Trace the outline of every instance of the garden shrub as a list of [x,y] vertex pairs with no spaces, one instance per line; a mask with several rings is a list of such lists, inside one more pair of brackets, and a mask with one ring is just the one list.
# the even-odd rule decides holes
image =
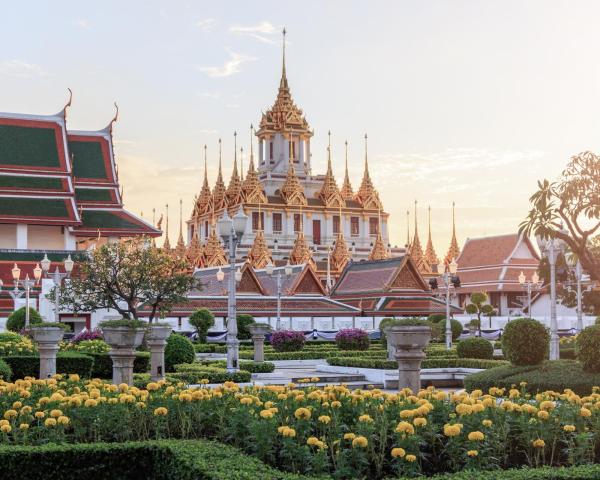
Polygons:
[[335,341],[338,348],[344,350],[359,350],[361,351],[368,350],[370,343],[369,334],[364,330],[356,328],[348,328],[339,330],[335,337]]
[[214,316],[211,311],[206,308],[201,308],[194,311],[190,317],[189,322],[196,330],[198,336],[197,341],[203,345],[206,341],[207,332],[210,328],[214,326]]
[[192,363],[195,358],[195,351],[192,342],[186,337],[177,333],[173,333],[168,337],[164,355],[165,359],[165,368],[167,372],[173,371],[174,365],[184,363]]
[[488,341],[479,337],[472,337],[460,341],[457,346],[457,353],[459,357],[464,358],[493,359],[493,345]]
[[583,367],[583,370],[587,372],[600,373],[600,325],[594,325],[586,328],[578,334],[576,342],[577,346],[577,356]]
[[270,338],[270,342],[276,352],[294,352],[302,350],[305,342],[305,337],[302,332],[290,330],[282,330],[273,332]]
[[582,465],[566,467],[551,467],[547,466],[534,468],[526,468],[484,471],[478,470],[468,470],[461,472],[449,474],[436,475],[428,478],[431,480],[588,480],[600,478],[600,465],[594,464],[590,465]]
[[0,342],[0,356],[23,355],[37,355],[37,349],[35,344],[29,337],[16,334],[10,334],[12,335],[16,335],[15,340],[10,340],[8,336],[5,341]]
[[[239,363],[239,369],[253,373],[270,373],[274,371],[275,365],[270,362],[262,362],[246,361],[242,360]],[[194,367],[197,365],[205,366],[209,366],[221,368],[226,368],[226,360],[200,360],[202,361],[197,361],[191,364],[183,364],[174,366],[176,371],[186,371],[187,368]]]
[[445,320],[446,316],[447,315],[439,313],[437,314],[432,314],[427,317],[427,321],[431,323],[437,323],[443,320]]
[[[25,326],[26,311],[26,307],[21,307],[10,314],[7,320],[6,325],[6,329],[13,332],[20,332]],[[30,325],[42,323],[42,319],[39,313],[36,309],[29,307],[30,319]]]
[[237,338],[240,340],[247,340],[251,339],[252,335],[248,328],[248,326],[256,322],[251,315],[246,314],[238,314],[237,317],[238,334]]
[[107,343],[100,339],[94,339],[90,340],[82,340],[78,342],[61,342],[61,350],[66,351],[75,351],[83,353],[106,353],[110,351],[111,347]]
[[[226,353],[226,346],[224,345],[212,343],[208,344],[209,343],[194,343],[194,348],[197,353]],[[245,349],[240,344],[240,350]]]
[[[56,365],[57,373],[75,373],[84,378],[89,378],[92,370],[93,359],[88,355],[71,352],[58,352]],[[22,379],[28,376],[38,378],[40,362],[39,356],[29,355],[24,355],[20,356],[7,356],[2,358],[9,366],[13,372],[12,379]]]
[[0,343],[9,342],[17,342],[22,340],[23,338],[20,334],[13,332],[10,331],[6,332],[0,333]]
[[0,378],[5,381],[10,381],[12,377],[12,371],[10,367],[4,360],[0,359]]
[[103,340],[103,336],[102,332],[98,327],[93,330],[89,330],[86,328],[80,332],[71,339],[71,343],[78,343],[83,341],[98,340]]
[[533,319],[527,318],[520,318],[508,322],[505,328],[501,339],[503,352],[506,358],[512,363],[517,366],[530,365],[538,365],[548,357],[550,335],[546,327],[541,323]]
[[[422,361],[421,368],[462,368],[489,369],[509,364],[504,361],[464,358],[449,358],[438,357],[434,358],[427,358]],[[369,368],[391,370],[398,370],[398,365],[397,361],[383,359],[371,358],[339,357],[329,357],[326,362],[331,365],[359,368]]]
[[251,373],[244,370],[239,370],[235,372],[229,372],[224,368],[204,366],[205,367],[184,371],[180,371],[168,374],[166,378],[176,381],[182,381],[188,384],[199,384],[203,380],[208,380],[208,383],[223,383],[227,381],[231,381],[240,383],[245,382],[249,382],[251,379]]

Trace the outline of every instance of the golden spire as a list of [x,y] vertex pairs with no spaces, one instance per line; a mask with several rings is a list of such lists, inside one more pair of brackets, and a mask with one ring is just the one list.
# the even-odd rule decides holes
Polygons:
[[222,142],[219,137],[219,167],[217,179],[213,191],[213,210],[220,210],[226,207],[227,205],[226,188],[223,180],[222,171]]
[[240,179],[243,184],[244,179],[243,162],[243,155],[244,151],[243,147],[240,147]]
[[439,260],[437,256],[432,242],[431,229],[431,208],[432,207],[428,206],[428,239],[425,254],[425,259],[430,266],[439,264]]
[[165,238],[162,249],[166,252],[170,254],[171,248],[169,238],[169,210],[168,212],[169,207],[167,203],[166,205],[166,221]]
[[342,216],[341,205],[339,208],[339,227],[337,237],[334,246],[333,250],[331,252],[331,265],[334,271],[340,273],[344,268],[350,259],[349,251],[343,234],[342,220]]
[[367,133],[364,137],[365,141],[365,166],[362,181],[358,191],[356,194],[356,200],[358,200],[364,208],[375,209],[383,209],[377,190],[374,187],[369,173],[368,164]]
[[426,273],[431,271],[431,268],[425,258],[420,241],[418,233],[417,205],[417,200],[415,200],[415,216],[414,233],[410,253],[414,263],[420,271]]
[[252,124],[250,127],[251,134],[250,151],[250,159],[248,171],[245,179],[242,185],[242,190],[244,201],[247,203],[268,203],[268,200],[265,194],[262,183],[260,181],[257,170],[255,170],[253,152],[253,144],[254,130]]
[[204,262],[206,267],[222,266],[227,265],[227,258],[222,244],[216,232],[216,227],[213,215],[213,220],[211,223],[211,229],[210,234],[206,241],[204,248]]
[[285,26],[282,31],[282,74],[280,82],[280,89],[288,89],[288,83],[286,73],[286,61],[285,56],[286,36],[286,32]]
[[182,199],[180,199],[180,214],[179,231],[178,240],[175,248],[173,254],[177,257],[181,259],[185,258],[186,254],[186,248],[185,243],[183,237],[183,222],[182,203]]
[[204,145],[204,177],[202,187],[199,195],[195,204],[194,211],[194,215],[201,215],[210,211],[212,202],[212,196],[208,180],[207,171],[207,147],[208,146]]
[[388,251],[383,242],[382,237],[380,232],[378,232],[376,240],[370,253],[368,259],[371,260],[382,260],[388,258]]
[[199,230],[196,230],[188,246],[186,253],[186,259],[188,264],[192,267],[196,267],[201,268],[204,266],[203,253],[203,247],[200,241],[199,234]]
[[332,207],[344,205],[344,201],[342,198],[338,188],[332,171],[331,154],[331,132],[328,132],[329,140],[327,149],[328,153],[328,159],[327,170],[319,195],[326,207]]
[[290,255],[290,263],[293,265],[304,264],[309,263],[314,264],[312,256],[312,252],[304,235],[303,228],[303,224],[301,223],[300,231],[298,233],[291,252]]
[[458,244],[456,236],[455,219],[455,201],[452,204],[452,236],[449,248],[444,261],[445,264],[449,264],[453,260],[458,258],[460,254],[460,248]]
[[237,163],[237,132],[234,132],[234,160],[233,169],[229,185],[226,192],[227,198],[227,204],[230,209],[234,207],[242,201],[242,187],[240,179],[238,172]]
[[253,244],[248,254],[248,261],[253,268],[257,269],[261,269],[267,266],[268,264],[273,262],[272,256],[264,236],[262,221],[262,217],[259,202],[259,210],[258,215],[259,227],[255,235]]
[[287,205],[306,205],[307,201],[305,197],[303,189],[297,176],[296,175],[293,163],[290,158],[286,179],[281,189],[281,195]]
[[407,228],[407,238],[405,248],[406,246],[406,254],[410,254],[411,245],[410,234],[410,212],[407,208],[406,214]]
[[345,172],[343,184],[341,190],[341,195],[344,200],[352,200],[354,197],[354,193],[350,182],[348,168],[348,143],[346,139],[345,144]]

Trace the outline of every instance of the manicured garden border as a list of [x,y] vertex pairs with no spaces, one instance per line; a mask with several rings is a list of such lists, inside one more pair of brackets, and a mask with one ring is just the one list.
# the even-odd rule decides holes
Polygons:
[[433,480],[583,480],[600,479],[600,464],[592,464],[569,467],[550,467],[528,468],[485,471],[464,471],[452,474],[438,475],[431,477],[423,477]]
[[[496,367],[508,365],[508,362],[500,360],[489,360],[462,358],[451,358],[437,357],[435,358],[427,358],[423,360],[421,368],[425,369],[432,368],[461,368],[490,369]],[[329,365],[336,366],[390,370],[398,370],[398,362],[372,358],[331,357],[326,360]]]

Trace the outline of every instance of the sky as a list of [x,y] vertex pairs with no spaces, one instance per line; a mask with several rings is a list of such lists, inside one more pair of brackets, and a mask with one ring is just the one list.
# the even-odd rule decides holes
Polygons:
[[176,240],[180,198],[187,219],[202,182],[203,146],[207,144],[210,184],[216,178],[218,137],[223,137],[224,178],[229,179],[233,157],[233,132],[238,130],[238,145],[249,150],[250,127],[274,101],[281,72],[281,29],[287,28],[287,73],[294,100],[304,111],[315,134],[311,145],[313,173],[325,173],[327,132],[331,130],[334,171],[339,185],[343,178],[344,140],[349,141],[349,171],[356,188],[363,173],[363,135],[368,132],[370,173],[390,216],[391,245],[405,245],[407,212],[418,200],[419,231],[423,242],[427,232],[427,207],[431,205],[433,242],[439,255],[445,255],[451,235],[451,203],[456,201],[457,239],[514,232],[528,212],[528,199],[540,178],[556,179],[572,155],[587,150],[600,152],[600,59],[600,2],[544,0],[362,1],[305,0],[302,4],[277,1],[116,1],[90,2],[53,0],[45,2],[0,0],[0,111],[51,115],[61,110],[67,99],[67,86],[74,91],[67,122],[69,129],[100,130],[113,118],[115,100],[120,112],[114,131],[115,150],[126,208],[149,219],[170,204],[171,240]]

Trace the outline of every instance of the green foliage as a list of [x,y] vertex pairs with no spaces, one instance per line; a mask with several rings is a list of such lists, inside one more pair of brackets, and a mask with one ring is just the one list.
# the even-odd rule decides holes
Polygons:
[[481,334],[481,315],[486,315],[490,316],[490,327],[491,325],[491,316],[494,312],[493,306],[488,304],[488,295],[484,292],[473,292],[470,296],[470,303],[466,305],[465,310],[468,314],[473,315],[477,315],[477,318],[479,331]]
[[485,372],[481,372],[467,376],[465,380],[465,388],[469,391],[476,389],[482,389],[485,393],[492,387],[509,388],[513,385],[518,385],[522,382],[527,382],[525,389],[530,393],[536,393],[548,390],[561,391],[568,388],[580,395],[590,395],[593,387],[600,385],[600,374],[585,372],[579,362],[571,360],[560,360],[558,361],[546,361],[540,365],[516,366],[511,365],[492,369]]
[[457,352],[459,357],[464,358],[493,359],[493,345],[488,341],[479,337],[472,337],[461,341],[457,344]]
[[248,330],[248,326],[254,323],[254,319],[251,315],[245,314],[240,314],[236,316],[237,320],[238,332],[238,340],[246,340],[251,339],[252,336],[250,331]]
[[[26,307],[21,307],[10,314],[7,320],[6,325],[6,329],[12,332],[18,332],[22,330],[25,326],[26,311]],[[30,320],[30,325],[42,323],[42,319],[38,311],[31,307],[29,308]]]
[[40,324],[36,324],[35,327],[38,328],[60,328],[64,330],[65,331],[70,331],[71,329],[70,325],[60,322],[41,322]]
[[124,319],[107,320],[100,323],[100,328],[112,328],[125,327],[133,329],[146,328],[148,327],[148,322],[136,319],[132,319],[122,318]]
[[430,326],[427,320],[422,319],[417,317],[412,317],[408,318],[393,319],[390,325],[393,326]]
[[189,322],[196,330],[198,337],[198,342],[205,343],[208,330],[214,326],[214,316],[211,311],[206,308],[202,308],[194,311],[190,317]]
[[510,321],[506,326],[501,339],[502,343],[502,347],[505,357],[512,363],[517,366],[528,365],[536,365],[541,363],[548,356],[550,336],[545,326],[536,320],[528,318],[521,318]]
[[436,314],[432,314],[427,317],[427,321],[431,323],[437,323],[443,320],[445,320],[446,316],[445,314],[438,313]]
[[10,332],[6,332],[0,333],[0,343],[11,342],[18,342],[22,340],[23,338],[20,334],[13,332],[8,331]]
[[[197,353],[226,353],[226,346],[221,344],[211,343],[210,344],[204,343],[194,343],[194,348]],[[240,350],[242,350],[244,346],[240,345]]]
[[192,363],[195,358],[195,351],[192,342],[186,337],[177,333],[173,333],[168,337],[165,349],[165,366],[166,372],[170,372],[174,371],[174,366],[183,363]]
[[553,467],[547,466],[536,468],[527,468],[500,470],[482,471],[468,470],[456,473],[449,474],[437,475],[430,477],[430,480],[587,480],[600,478],[600,465],[592,464],[567,467]]
[[577,345],[577,356],[583,367],[586,372],[600,373],[600,325],[594,325],[584,329],[579,334],[576,341]]
[[227,381],[231,381],[239,383],[245,382],[249,382],[251,378],[251,373],[245,370],[241,370],[231,373],[224,368],[206,366],[198,365],[200,366],[187,370],[183,370],[168,374],[168,379],[175,381],[182,381],[191,384],[198,384],[202,382],[202,380],[208,380],[208,383],[223,383]]
[[117,443],[100,443],[67,445],[23,446],[4,445],[0,447],[0,462],[3,466],[2,480],[25,480],[29,479],[48,480],[60,478],[62,480],[79,480],[86,478],[97,480],[137,480],[142,477],[157,480],[257,480],[261,479],[276,480],[309,480],[311,477],[282,472],[266,465],[254,457],[245,455],[236,448],[212,441],[204,440],[163,440],[159,441]]
[[[508,362],[497,360],[489,360],[465,358],[439,357],[425,358],[422,362],[421,368],[469,368],[488,369],[508,364]],[[329,357],[326,362],[331,365],[361,368],[368,368],[398,370],[398,362],[389,360],[374,358]]]
[[10,381],[12,377],[12,370],[8,364],[2,359],[0,359],[0,378],[5,381]]
[[[73,352],[58,352],[57,357],[56,368],[57,372],[66,374],[73,373],[79,374],[82,378],[89,378],[92,370],[93,360],[90,356]],[[22,379],[28,376],[38,378],[39,374],[40,360],[39,356],[26,355],[20,356],[7,356],[2,358],[10,367],[13,373],[12,379]]]

